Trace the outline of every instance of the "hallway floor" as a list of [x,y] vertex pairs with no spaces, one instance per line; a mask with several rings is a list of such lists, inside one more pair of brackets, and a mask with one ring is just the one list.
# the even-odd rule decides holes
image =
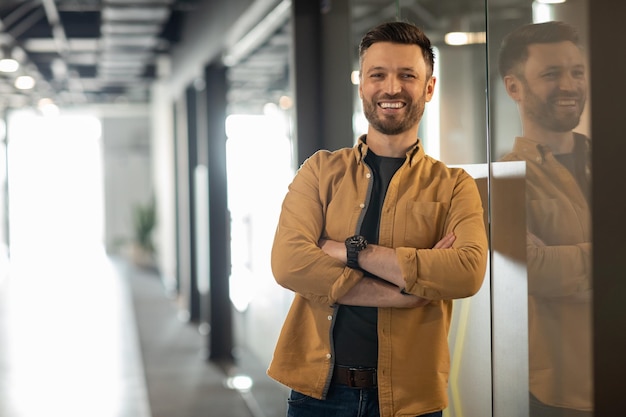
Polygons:
[[225,371],[202,358],[204,339],[193,325],[178,320],[174,303],[166,297],[158,277],[153,273],[139,269],[122,260],[108,257],[99,248],[74,248],[63,251],[40,247],[39,256],[13,254],[11,264],[0,259],[0,417],[31,417],[52,416],[75,417],[283,417],[285,390],[264,375],[264,366],[243,355],[238,362],[255,383],[251,390],[240,391],[228,388]]

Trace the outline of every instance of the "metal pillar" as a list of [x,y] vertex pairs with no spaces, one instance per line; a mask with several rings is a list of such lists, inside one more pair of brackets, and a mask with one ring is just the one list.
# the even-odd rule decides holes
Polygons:
[[225,124],[227,101],[227,89],[226,68],[216,62],[205,67],[205,73],[207,147],[209,222],[209,317],[210,329],[209,336],[209,359],[219,362],[229,362],[233,360],[233,348],[232,309],[229,288],[230,266],[230,216],[227,203],[226,142]]
[[353,88],[350,78],[354,53],[351,41],[351,21],[349,0],[330,1],[322,10],[318,1],[296,1],[292,3],[292,16],[293,32],[291,60],[292,86],[295,95],[296,109],[295,123],[296,127],[296,156],[298,165],[317,150],[322,149],[332,150],[353,145],[352,115],[353,111]]
[[197,287],[195,235],[194,202],[194,172],[196,165],[197,146],[196,123],[197,118],[195,101],[196,95],[192,87],[187,87],[184,98],[177,101],[175,110],[176,118],[176,185],[177,207],[176,211],[177,221],[177,278],[182,307],[186,314],[184,319],[195,322],[199,317],[199,299]]

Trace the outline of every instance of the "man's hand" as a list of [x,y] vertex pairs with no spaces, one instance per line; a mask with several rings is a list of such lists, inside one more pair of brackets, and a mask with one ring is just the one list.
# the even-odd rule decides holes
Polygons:
[[398,287],[383,280],[365,276],[342,297],[337,300],[338,304],[371,307],[417,308],[430,303],[430,300],[406,293],[402,293]]
[[318,246],[328,255],[334,258],[343,262],[343,263],[347,263],[347,252],[345,242],[339,242],[331,240],[325,239],[320,239],[318,242]]
[[[364,306],[409,308],[421,307],[428,304],[430,300],[402,292],[405,284],[395,254],[395,249],[370,244],[366,249],[359,254],[359,262],[362,269],[369,272],[373,275],[380,277],[381,279],[365,277],[344,296],[337,301],[341,304]],[[320,239],[318,245],[326,254],[344,263],[347,262],[345,243],[326,239]],[[446,249],[451,248],[456,238],[454,234],[450,232],[434,245],[432,249]]]

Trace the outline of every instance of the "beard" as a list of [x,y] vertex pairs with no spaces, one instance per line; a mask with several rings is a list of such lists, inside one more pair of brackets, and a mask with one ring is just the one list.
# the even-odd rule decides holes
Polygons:
[[[549,131],[558,132],[567,132],[572,130],[579,124],[586,100],[586,95],[585,90],[581,89],[575,92],[556,92],[551,94],[544,100],[533,93],[525,80],[522,80],[526,97],[526,101],[523,107],[526,114],[536,123]],[[576,100],[577,105],[575,109],[568,110],[559,108],[557,102],[564,99],[572,99]]]
[[[405,94],[401,93],[392,96],[385,94],[375,96],[370,100],[362,100],[364,114],[369,123],[374,129],[383,134],[390,135],[396,135],[408,131],[420,121],[424,111],[425,105],[425,98],[423,93],[415,102]],[[406,103],[403,114],[393,115],[379,115],[378,110],[379,108],[377,102],[380,100],[397,100],[399,99]]]

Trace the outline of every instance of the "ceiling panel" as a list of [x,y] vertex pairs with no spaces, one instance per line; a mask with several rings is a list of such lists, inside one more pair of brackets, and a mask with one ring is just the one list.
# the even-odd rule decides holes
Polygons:
[[[158,54],[167,54],[179,39],[181,15],[194,12],[198,4],[207,0],[0,0],[0,58],[15,58],[20,64],[20,69],[14,73],[0,73],[0,84],[4,93],[0,98],[0,107],[35,104],[39,98],[50,97],[63,105],[90,103],[145,102],[149,100],[150,83],[155,77],[154,63]],[[17,76],[32,76],[37,83],[32,90],[20,91],[12,85]]]
[[[0,0],[0,57],[14,57],[22,66],[16,74],[0,73],[0,108],[36,102],[41,97],[52,97],[63,104],[134,102],[147,102],[150,98],[150,85],[156,74],[156,63],[160,55],[169,53],[179,43],[185,18],[208,2],[229,0]],[[263,15],[255,16],[256,21],[233,47],[224,52],[224,61],[229,67],[231,111],[257,111],[263,103],[289,91],[289,50],[291,38],[289,2],[284,0],[249,0],[255,6],[265,4]],[[352,34],[355,44],[368,29],[383,21],[401,17],[422,26],[433,40],[440,40],[453,23],[462,18],[484,24],[485,0],[351,0]],[[529,0],[490,0],[490,12],[528,8]],[[38,82],[32,91],[19,91],[12,86],[17,75],[30,75]],[[207,17],[207,24],[220,16]]]

